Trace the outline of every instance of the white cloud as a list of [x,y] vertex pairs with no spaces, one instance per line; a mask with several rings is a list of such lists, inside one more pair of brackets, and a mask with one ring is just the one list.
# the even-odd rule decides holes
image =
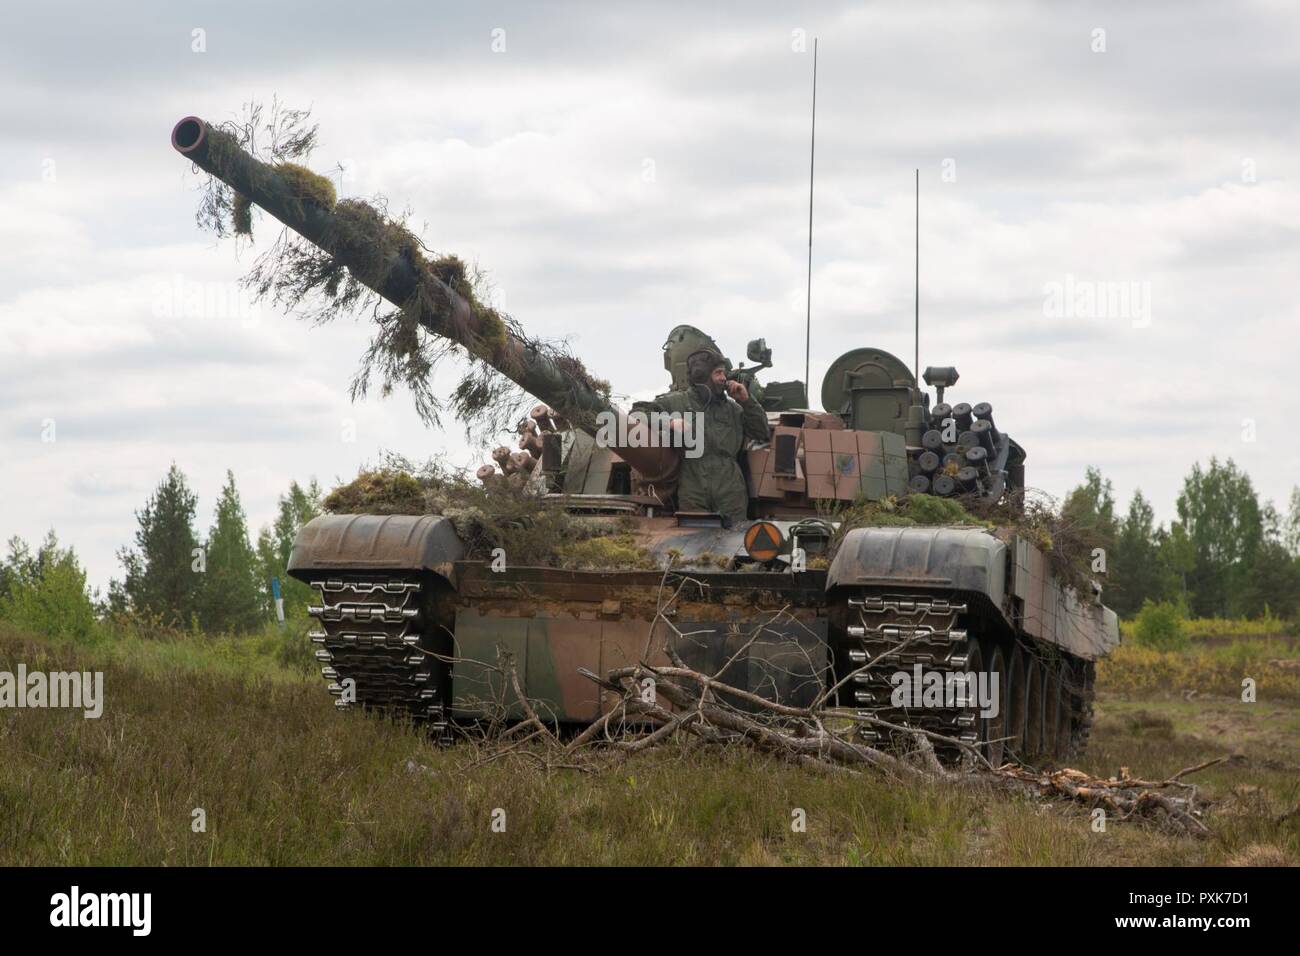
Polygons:
[[[753,4],[725,14],[693,7],[507,5],[485,11],[412,4],[354,31],[339,6],[302,17],[238,4],[203,12],[210,52],[189,52],[190,13],[165,4],[131,16],[92,7],[37,12],[0,41],[5,87],[23,91],[0,107],[0,455],[0,533],[39,537],[49,525],[79,549],[102,586],[134,529],[133,514],[174,459],[194,480],[205,530],[226,468],[234,468],[253,527],[268,520],[290,479],[347,477],[383,449],[476,462],[454,422],[441,434],[423,429],[403,395],[349,405],[346,388],[369,331],[348,319],[314,329],[265,305],[252,321],[234,283],[273,234],[263,222],[253,251],[215,245],[194,229],[194,178],[166,143],[171,124],[187,112],[224,120],[252,95],[312,105],[323,126],[318,168],[350,160],[346,194],[384,193],[411,211],[430,245],[486,267],[513,314],[539,335],[569,338],[591,367],[626,394],[647,398],[665,385],[659,348],[669,328],[686,321],[706,328],[738,359],[748,338],[765,335],[776,353],[775,380],[802,376],[809,56],[790,51],[791,29],[821,36],[812,383],[840,352],[870,343],[911,361],[913,167],[922,168],[922,364],[956,364],[963,375],[953,397],[994,402],[1000,424],[1028,448],[1030,481],[1060,495],[1093,463],[1114,480],[1122,502],[1140,485],[1165,521],[1190,463],[1231,454],[1266,496],[1284,501],[1300,470],[1286,399],[1299,338],[1295,275],[1300,193],[1292,159],[1300,145],[1289,93],[1300,79],[1296,17],[1270,3],[1229,10],[1208,2],[1182,4],[1176,22],[1164,10],[1103,3],[1080,13],[1036,4],[842,4],[791,13],[784,4]],[[1044,285],[1065,280],[1150,283],[1151,323],[1044,316]],[[1091,28],[1107,27],[1108,53],[1088,50]],[[508,53],[490,53],[489,30],[507,29]],[[356,419],[357,443],[340,441],[341,419]],[[56,420],[58,441],[40,442],[44,419]],[[1244,418],[1256,419],[1257,441],[1241,441]],[[939,180],[944,158],[955,160],[956,182]]]

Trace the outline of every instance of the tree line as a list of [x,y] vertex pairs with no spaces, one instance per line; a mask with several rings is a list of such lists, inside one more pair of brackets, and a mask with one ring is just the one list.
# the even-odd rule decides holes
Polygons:
[[1175,604],[1191,617],[1257,618],[1267,614],[1291,621],[1300,611],[1300,486],[1293,488],[1285,515],[1271,501],[1261,502],[1250,478],[1230,458],[1223,462],[1212,456],[1207,468],[1194,463],[1176,500],[1176,518],[1166,526],[1155,522],[1153,509],[1139,488],[1134,494],[1124,515],[1117,514],[1112,485],[1096,468],[1087,469],[1085,481],[1069,493],[1062,506],[1062,516],[1093,531],[1101,542],[1106,558],[1102,601],[1124,618],[1133,618],[1146,602]]
[[198,499],[175,464],[136,516],[138,525],[133,545],[118,551],[125,578],[110,582],[107,608],[112,612],[146,615],[174,627],[196,623],[204,630],[238,633],[258,629],[273,613],[272,579],[279,579],[287,608],[306,603],[310,588],[287,576],[286,570],[294,539],[300,527],[320,512],[321,491],[314,480],[305,488],[295,481],[279,500],[275,523],[261,529],[255,544],[250,542],[246,518],[232,472],[228,472],[216,504],[213,523],[205,540],[201,544],[194,528]]
[[[78,637],[106,618],[125,618],[161,628],[227,633],[250,633],[275,619],[271,579],[280,581],[287,615],[301,615],[314,596],[308,586],[286,575],[294,538],[305,523],[321,512],[321,491],[314,479],[305,486],[294,481],[278,500],[276,518],[252,540],[233,473],[228,470],[207,535],[202,540],[195,528],[198,498],[174,463],[138,512],[134,542],[118,552],[124,575],[111,581],[105,601],[92,594],[73,549],[60,546],[53,530],[36,550],[15,536],[0,567],[0,616],[54,635]],[[1194,464],[1176,501],[1177,518],[1166,525],[1155,523],[1153,508],[1139,489],[1122,515],[1117,510],[1111,482],[1093,467],[1062,502],[1062,517],[1101,542],[1104,559],[1104,602],[1124,618],[1133,618],[1146,602],[1167,603],[1194,617],[1260,617],[1266,614],[1289,620],[1300,616],[1300,486],[1292,490],[1286,514],[1259,498],[1249,477],[1232,462],[1211,458],[1208,467]]]
[[278,500],[276,518],[251,541],[244,511],[233,473],[228,470],[206,539],[196,532],[198,500],[182,471],[174,463],[136,515],[137,524],[133,543],[117,552],[124,574],[110,581],[106,600],[100,601],[86,586],[86,576],[71,548],[63,548],[52,530],[36,552],[19,537],[10,538],[7,556],[0,565],[0,615],[46,633],[76,637],[87,633],[97,619],[128,619],[151,628],[239,634],[256,631],[275,618],[272,579],[279,581],[287,617],[300,613],[311,602],[312,590],[286,573],[294,539],[303,525],[321,512],[321,490],[314,479],[304,487],[295,480]]

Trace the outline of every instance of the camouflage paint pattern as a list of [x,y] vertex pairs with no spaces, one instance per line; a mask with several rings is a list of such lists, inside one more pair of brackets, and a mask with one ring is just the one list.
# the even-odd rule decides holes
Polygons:
[[[321,516],[309,523],[296,545],[289,570],[307,580],[321,567],[338,574],[383,568],[425,571],[446,589],[440,626],[452,634],[452,711],[460,717],[483,716],[502,704],[509,718],[524,716],[511,690],[502,683],[499,650],[509,654],[526,694],[544,715],[565,722],[591,722],[610,706],[610,693],[580,673],[580,668],[603,676],[616,667],[667,664],[669,646],[689,664],[764,697],[792,704],[807,703],[828,680],[846,592],[871,588],[931,589],[938,595],[956,592],[981,600],[1013,629],[1092,661],[1119,643],[1115,615],[1098,604],[1082,605],[1052,579],[1042,553],[1025,539],[1012,536],[1009,543],[988,531],[966,528],[861,528],[848,533],[828,570],[791,571],[788,553],[793,521],[774,522],[787,538],[787,555],[767,565],[745,563],[744,528],[680,527],[675,517],[637,519],[634,535],[662,567],[680,571],[573,571],[530,566],[493,571],[488,562],[462,560],[448,519],[436,517]],[[686,577],[692,581],[661,619],[665,581],[674,589]],[[743,646],[761,628],[761,638]],[[383,556],[383,541],[394,550]],[[689,566],[702,558],[707,567]]]

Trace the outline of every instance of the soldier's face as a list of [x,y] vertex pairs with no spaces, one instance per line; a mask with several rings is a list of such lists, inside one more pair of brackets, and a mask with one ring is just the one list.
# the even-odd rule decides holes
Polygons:
[[714,387],[724,387],[726,383],[726,372],[724,367],[718,367],[713,370],[711,374],[711,382]]

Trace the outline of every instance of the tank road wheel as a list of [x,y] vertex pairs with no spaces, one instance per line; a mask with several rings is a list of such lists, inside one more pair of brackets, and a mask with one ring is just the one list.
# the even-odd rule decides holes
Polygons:
[[1025,656],[1023,650],[1017,645],[1013,644],[1008,659],[1004,699],[1006,706],[1006,748],[1008,759],[1021,763],[1026,756],[1027,706],[1027,683],[1025,669]]
[[1058,672],[1060,683],[1060,707],[1058,715],[1058,727],[1055,753],[1058,760],[1064,761],[1070,756],[1075,715],[1078,702],[1074,690],[1074,683],[1071,672],[1072,668],[1069,661],[1063,660],[1058,664]]
[[[993,641],[986,643],[983,649],[986,662],[987,687],[991,692],[994,688],[994,675],[996,675],[997,713],[993,717],[980,717],[982,749],[983,754],[995,768],[1004,762],[1007,714],[1006,709],[1007,671],[1003,649]],[[982,704],[982,700],[977,700],[977,707]]]
[[[958,718],[959,735],[977,746],[981,754],[985,753],[987,741],[985,722],[980,716],[977,695],[977,684],[967,685],[965,699],[958,704],[962,715]],[[963,673],[975,676],[976,682],[984,669],[983,652],[979,641],[973,638],[969,641],[966,664]],[[959,733],[962,726],[961,717],[965,717],[970,723],[972,735]],[[970,759],[967,751],[961,750],[964,759]]]
[[1026,694],[1024,751],[1026,759],[1036,759],[1043,753],[1044,699],[1045,683],[1043,665],[1035,653],[1021,648],[1024,666]]
[[1055,759],[1059,754],[1059,741],[1062,709],[1067,705],[1063,698],[1062,682],[1059,663],[1055,661],[1044,661],[1043,665],[1044,683],[1044,704],[1042,756],[1047,759]]
[[1095,679],[1095,663],[1091,661],[1078,661],[1072,670],[1075,676],[1075,706],[1071,722],[1070,744],[1068,758],[1075,759],[1085,756],[1094,715]]

